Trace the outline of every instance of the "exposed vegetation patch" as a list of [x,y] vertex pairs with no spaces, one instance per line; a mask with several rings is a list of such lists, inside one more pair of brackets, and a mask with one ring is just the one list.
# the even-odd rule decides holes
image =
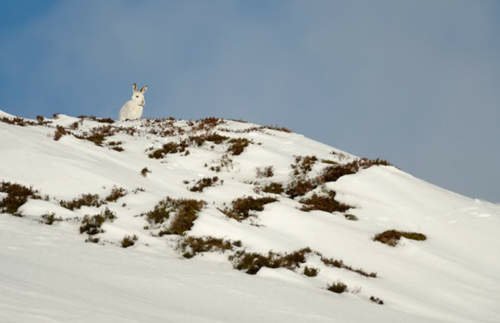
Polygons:
[[219,178],[216,176],[212,177],[209,177],[198,180],[194,186],[190,188],[190,191],[195,192],[203,192],[204,189],[208,187],[210,187],[214,185],[218,182],[219,182]]
[[286,189],[286,193],[292,199],[298,196],[302,196],[306,194],[314,189],[318,186],[318,184],[315,180],[307,179],[300,179],[300,178],[294,180],[290,182]]
[[47,225],[52,225],[56,222],[61,222],[62,220],[62,218],[58,217],[55,216],[55,213],[49,213],[42,215],[40,218],[40,222]]
[[88,120],[95,121],[101,123],[106,123],[110,124],[114,123],[114,120],[110,118],[101,118],[94,116],[91,115],[91,116],[82,115],[77,117],[82,120]]
[[231,154],[232,155],[240,155],[251,142],[251,141],[245,138],[233,138],[228,141],[230,145],[229,146],[227,150],[227,152]]
[[103,146],[103,144],[107,137],[109,137],[115,134],[116,130],[116,129],[111,126],[107,125],[108,126],[104,126],[93,128],[92,128],[90,132],[82,132],[84,133],[77,135],[73,135],[77,138],[82,140],[86,140],[92,142],[96,145],[99,146]]
[[229,258],[233,263],[234,268],[238,270],[243,270],[248,274],[256,274],[262,267],[273,268],[286,268],[292,270],[299,268],[301,264],[305,263],[307,254],[313,251],[309,248],[303,248],[305,249],[298,250],[291,253],[286,253],[282,254],[269,251],[267,255],[263,255],[258,253],[248,253],[244,251],[238,251]]
[[217,133],[208,133],[203,135],[195,136],[190,136],[189,139],[190,141],[198,146],[202,146],[205,142],[211,142],[214,144],[220,144],[224,142],[229,139],[229,137],[221,135]]
[[224,120],[219,118],[213,117],[209,117],[202,119],[198,120],[195,122],[191,122],[192,130],[195,131],[206,130],[210,130],[223,123],[224,123]]
[[199,253],[219,251],[223,252],[225,251],[232,250],[236,247],[242,247],[241,241],[230,241],[218,238],[210,237],[195,237],[189,236],[179,241],[177,248],[182,252],[183,257],[187,258],[191,258]]
[[127,235],[121,240],[121,244],[122,248],[127,248],[134,245],[135,243],[138,239],[137,235],[134,234],[133,236]]
[[59,125],[56,126],[56,131],[55,131],[53,139],[56,141],[57,141],[63,136],[68,134],[68,133],[65,129],[65,128]]
[[151,173],[151,169],[150,171],[147,167],[144,167],[140,172],[143,177],[146,177],[148,173]]
[[81,196],[72,200],[68,201],[60,201],[61,206],[71,210],[78,209],[84,206],[94,207],[98,207],[104,204],[104,202],[100,200],[99,195],[95,194],[82,194]]
[[221,211],[227,216],[236,219],[237,221],[241,221],[246,219],[253,214],[249,213],[252,211],[264,211],[264,205],[270,203],[277,201],[277,199],[270,197],[255,198],[251,197],[243,197],[232,201],[232,208],[229,209],[227,208]]
[[388,230],[383,232],[376,235],[373,239],[374,241],[378,241],[393,247],[396,246],[401,238],[402,237],[413,240],[422,241],[426,240],[428,238],[424,234],[415,232],[409,232],[394,230]]
[[292,171],[293,169],[293,175],[296,176],[304,176],[308,174],[312,169],[312,168],[318,160],[316,156],[312,155],[310,156],[296,156],[295,159],[295,163],[291,165]]
[[306,212],[314,210],[318,210],[328,212],[330,213],[335,212],[345,212],[353,207],[346,204],[339,202],[335,200],[336,193],[334,191],[330,191],[325,195],[319,195],[315,193],[310,197],[306,199],[303,199],[300,201],[303,205],[301,210]]
[[169,154],[180,153],[185,152],[187,147],[188,147],[188,143],[184,140],[178,143],[174,142],[170,142],[165,144],[160,148],[155,150],[149,154],[149,158],[160,159],[164,157],[165,155]]
[[21,216],[18,212],[18,208],[27,202],[28,198],[35,199],[42,199],[38,192],[31,187],[27,187],[19,184],[7,182],[0,182],[0,192],[7,194],[8,195],[0,199],[0,212],[7,213],[14,215]]
[[233,166],[233,160],[229,157],[230,156],[226,153],[222,155],[222,156],[216,165],[211,166],[210,169],[212,171],[216,172],[220,172],[224,169],[228,170],[232,168]]
[[362,269],[356,268],[352,268],[354,267],[345,264],[342,260],[331,258],[327,258],[318,253],[317,254],[321,256],[321,260],[325,265],[338,268],[347,270],[353,272],[354,272],[365,277],[374,278],[378,277],[376,276],[378,275],[374,272],[367,272]]
[[163,228],[159,232],[160,236],[166,234],[177,234],[179,235],[191,229],[197,217],[198,212],[202,209],[206,202],[190,199],[173,199],[167,196],[167,198],[159,202],[152,211],[145,214],[147,220],[151,225],[156,226],[165,222],[172,217],[168,226]]
[[346,290],[347,292],[347,285],[339,281],[331,284],[327,286],[327,289],[332,292],[340,294],[345,292]]
[[121,145],[124,143],[121,141],[109,141],[111,142],[107,142],[107,146],[113,150],[120,152],[124,151],[124,149]]
[[259,178],[268,178],[274,176],[274,167],[272,166],[267,166],[262,168],[258,167],[256,169],[256,177]]
[[337,164],[326,168],[323,172],[321,178],[322,182],[333,182],[337,180],[341,177],[345,175],[354,174],[358,172],[359,170],[368,168],[372,166],[392,166],[388,161],[380,159],[372,159],[362,158],[346,164]]
[[0,122],[2,122],[13,125],[20,126],[30,126],[37,125],[37,123],[33,121],[28,120],[18,117],[14,117],[10,118],[5,116],[1,116],[3,117],[0,117]]
[[283,185],[281,183],[273,182],[262,187],[262,191],[268,193],[278,194],[282,194],[284,191]]
[[384,304],[383,300],[377,297],[371,296],[370,297],[370,301],[371,301],[379,305],[383,305]]
[[112,221],[117,217],[114,213],[107,208],[99,214],[94,215],[90,216],[91,215],[85,215],[81,223],[80,228],[80,234],[86,233],[91,236],[104,232],[104,231],[101,227],[105,221]]
[[113,187],[110,193],[105,199],[106,202],[116,202],[119,198],[124,197],[127,193],[125,189],[120,187]]
[[317,268],[305,266],[304,269],[303,274],[308,277],[313,277],[317,276],[317,275],[319,271]]

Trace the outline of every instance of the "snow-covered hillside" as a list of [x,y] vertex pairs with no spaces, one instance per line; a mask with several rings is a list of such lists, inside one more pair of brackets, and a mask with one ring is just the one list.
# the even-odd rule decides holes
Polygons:
[[51,119],[26,120],[0,112],[0,322],[445,322],[500,322],[500,205],[471,199],[431,185],[379,160],[362,159],[281,128],[213,118],[191,121],[169,119],[114,122],[110,120],[59,115]]

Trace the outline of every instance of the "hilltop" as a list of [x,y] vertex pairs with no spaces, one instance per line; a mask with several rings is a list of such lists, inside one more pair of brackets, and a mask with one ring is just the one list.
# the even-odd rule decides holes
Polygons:
[[282,127],[257,125],[242,121],[207,118],[199,120],[151,119],[121,122],[105,118],[56,115],[51,118],[24,119],[0,112],[0,259],[0,322],[247,322],[498,322],[500,318],[500,261],[496,258],[500,244],[500,205],[465,197],[420,180],[381,159],[361,158],[310,139]]

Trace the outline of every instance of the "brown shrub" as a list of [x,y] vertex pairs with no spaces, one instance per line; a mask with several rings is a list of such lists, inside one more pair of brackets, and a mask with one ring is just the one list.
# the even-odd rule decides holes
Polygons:
[[282,184],[280,183],[274,182],[267,185],[262,188],[262,191],[267,193],[280,194],[284,192],[284,189]]
[[222,251],[233,250],[234,247],[241,247],[241,241],[230,241],[212,237],[195,237],[189,236],[179,241],[177,248],[182,252],[183,257],[187,258],[191,258],[199,253],[217,251]]
[[329,191],[327,196],[322,195],[314,194],[309,198],[300,200],[303,205],[301,209],[303,211],[319,210],[331,213],[334,212],[344,212],[353,207],[335,200],[336,193],[333,191]]
[[192,129],[193,131],[204,130],[208,130],[212,129],[218,125],[224,123],[223,119],[218,118],[214,117],[209,117],[196,121],[196,123],[191,122]]
[[248,253],[244,251],[239,251],[230,257],[230,259],[233,263],[234,268],[238,270],[244,270],[248,274],[256,274],[262,267],[275,268],[286,268],[292,270],[298,268],[301,264],[305,263],[307,254],[313,251],[309,248],[306,248],[289,253],[282,254],[269,251],[267,255],[263,255],[256,253]]
[[321,255],[320,254],[321,260],[325,265],[342,269],[345,269],[349,271],[354,272],[365,277],[374,278],[378,277],[376,276],[378,275],[374,272],[370,272],[370,273],[358,268],[356,269],[348,265],[347,265],[341,260],[336,259],[332,258],[327,258]]
[[220,144],[229,139],[229,137],[220,135],[216,133],[208,133],[203,135],[197,136],[190,136],[188,140],[194,143],[198,146],[202,146],[206,141],[211,142],[215,144]]
[[93,215],[94,216],[85,215],[81,223],[80,228],[80,234],[86,233],[89,235],[95,235],[104,231],[101,227],[105,221],[113,221],[116,217],[114,213],[107,208],[99,214]]
[[229,140],[230,145],[228,148],[227,152],[233,155],[240,155],[244,150],[251,142],[251,141],[245,138],[233,138]]
[[347,285],[339,281],[331,284],[327,286],[327,289],[332,292],[340,294],[341,293],[345,292],[347,289]]
[[135,243],[138,239],[137,235],[134,234],[133,236],[126,235],[121,241],[121,244],[122,248],[127,248],[134,245]]
[[163,158],[166,154],[170,154],[177,153],[185,152],[188,145],[185,140],[180,142],[181,143],[171,142],[167,143],[162,146],[162,148],[157,149],[152,152],[148,155],[149,157],[150,158],[159,159]]
[[305,266],[303,272],[305,276],[309,277],[313,277],[317,276],[317,275],[319,271],[317,268]]
[[380,298],[372,296],[370,296],[370,301],[371,301],[379,305],[383,305],[384,304],[383,300],[380,299]]
[[82,120],[90,120],[95,121],[101,123],[107,123],[111,124],[114,123],[114,120],[110,118],[101,118],[94,116],[91,115],[91,116],[82,115],[77,117]]
[[56,131],[55,131],[53,139],[56,141],[57,141],[63,136],[68,134],[68,132],[66,132],[65,128],[59,125],[56,126]]
[[312,169],[312,168],[317,161],[318,160],[316,156],[312,155],[310,156],[296,156],[295,159],[295,163],[290,166],[293,170],[293,174],[296,176],[304,176],[308,174]]
[[286,189],[286,193],[292,199],[298,196],[302,196],[306,194],[317,187],[318,185],[315,180],[303,179],[296,179],[289,183],[289,184]]
[[182,234],[191,229],[197,217],[198,212],[202,209],[206,202],[189,199],[173,199],[167,196],[167,198],[159,202],[152,211],[146,213],[146,218],[149,223],[153,225],[163,224],[172,214],[174,217],[168,228],[164,228],[159,232],[160,236],[166,234]]
[[62,221],[62,218],[58,217],[55,217],[55,213],[49,213],[42,215],[40,219],[40,222],[47,225],[53,225],[53,223]]
[[38,192],[31,187],[26,187],[22,185],[14,183],[6,182],[0,182],[0,192],[8,194],[4,198],[0,200],[0,212],[8,213],[14,215],[20,216],[17,212],[19,207],[27,202],[28,198],[37,199],[42,199],[38,194]]
[[216,176],[215,176],[211,178],[209,178],[209,177],[198,180],[194,186],[190,188],[190,191],[195,192],[202,192],[206,187],[210,187],[217,183],[219,180],[220,179]]
[[104,202],[100,200],[99,196],[96,194],[83,194],[79,197],[69,201],[60,201],[60,205],[68,209],[72,210],[81,208],[82,206],[97,207],[101,206]]
[[204,201],[191,200],[185,199],[177,200],[176,205],[177,208],[175,216],[169,227],[165,229],[160,232],[160,236],[166,234],[174,234],[181,235],[190,230],[192,227],[197,217],[198,212],[202,209],[205,204]]
[[268,167],[261,168],[257,167],[256,170],[256,177],[259,178],[268,178],[274,176],[274,170],[273,166],[266,166]]
[[107,137],[114,135],[116,131],[117,130],[110,126],[100,126],[102,127],[98,127],[91,129],[90,133],[86,132],[83,133],[79,135],[75,135],[76,138],[83,140],[87,140],[92,142],[96,145],[98,146],[102,146]]
[[339,164],[325,168],[320,178],[321,182],[333,182],[337,180],[344,175],[348,175],[357,173],[360,169],[364,169],[368,168],[372,166],[392,166],[388,161],[380,159],[372,159],[362,158],[343,165]]
[[232,201],[232,208],[223,210],[221,211],[227,216],[236,219],[237,221],[241,221],[251,216],[250,211],[264,211],[264,205],[270,203],[277,201],[277,199],[269,197],[258,198],[248,197],[243,197]]
[[16,117],[10,118],[5,116],[1,116],[3,117],[0,117],[0,122],[2,122],[13,125],[22,126],[29,126],[36,125],[37,123],[32,121],[23,119],[24,118]]
[[147,167],[145,167],[140,171],[142,172],[140,172],[143,177],[146,177],[148,173],[152,173],[151,172]]
[[373,239],[374,241],[378,241],[393,247],[396,246],[401,238],[402,237],[413,240],[422,241],[428,239],[425,235],[421,233],[412,232],[408,232],[393,230],[388,230],[383,232],[376,235]]
[[126,195],[127,193],[125,189],[124,188],[114,187],[113,187],[110,193],[105,199],[106,202],[115,202],[120,198]]

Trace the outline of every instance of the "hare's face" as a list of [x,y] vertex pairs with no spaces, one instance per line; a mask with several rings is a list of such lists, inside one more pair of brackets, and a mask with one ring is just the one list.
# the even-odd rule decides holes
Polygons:
[[133,93],[131,98],[136,104],[140,106],[144,106],[145,105],[145,101],[144,94],[147,90],[147,86],[143,86],[139,91],[135,83],[133,85]]

